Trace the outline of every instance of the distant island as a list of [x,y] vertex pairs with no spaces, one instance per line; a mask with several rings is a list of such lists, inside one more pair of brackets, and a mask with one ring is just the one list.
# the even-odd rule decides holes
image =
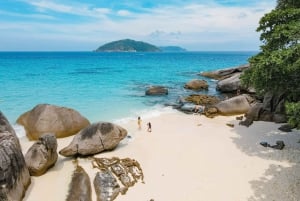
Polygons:
[[145,42],[132,40],[130,39],[123,39],[125,40],[112,41],[114,42],[107,43],[95,50],[97,52],[160,52],[161,50],[157,47],[151,44]]
[[157,46],[144,42],[140,41],[136,41],[131,39],[122,39],[124,40],[120,40],[107,43],[101,46],[94,51],[97,52],[178,52],[187,51],[181,47],[175,46],[157,47]]
[[163,46],[158,48],[160,49],[160,50],[164,52],[183,52],[187,51],[187,50],[181,47],[177,46]]

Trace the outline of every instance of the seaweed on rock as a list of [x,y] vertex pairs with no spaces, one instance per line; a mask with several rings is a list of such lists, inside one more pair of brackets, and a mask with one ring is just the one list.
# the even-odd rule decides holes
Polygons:
[[94,168],[98,168],[100,170],[97,174],[94,180],[94,185],[98,200],[113,200],[120,194],[118,193],[125,194],[129,187],[131,187],[140,180],[144,183],[144,176],[140,164],[136,160],[128,158],[121,159],[117,157],[107,158],[98,158],[92,157],[92,164]]

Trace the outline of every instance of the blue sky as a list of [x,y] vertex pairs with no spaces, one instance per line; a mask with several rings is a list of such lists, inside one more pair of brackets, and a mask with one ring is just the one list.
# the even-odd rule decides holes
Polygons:
[[161,0],[157,1],[153,0],[0,0],[0,51],[90,51],[108,42],[128,38],[151,43],[158,46],[177,45],[192,51],[235,50],[258,50],[260,45],[259,34],[255,31],[258,25],[259,19],[266,13],[271,11],[276,6],[276,0]]

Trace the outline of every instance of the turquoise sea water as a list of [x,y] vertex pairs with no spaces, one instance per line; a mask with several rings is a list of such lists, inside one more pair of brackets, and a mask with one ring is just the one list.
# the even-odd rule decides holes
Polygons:
[[[0,109],[13,125],[19,115],[31,109],[38,104],[43,103],[53,104],[72,108],[78,111],[92,122],[101,121],[113,121],[130,117],[135,117],[143,113],[158,111],[164,103],[173,102],[180,96],[195,93],[183,88],[184,84],[191,79],[202,78],[196,73],[239,65],[247,63],[248,58],[255,54],[255,52],[194,52],[172,53],[107,53],[85,52],[0,52],[0,81],[2,88],[0,96]],[[145,96],[145,89],[151,85],[162,85],[169,88],[169,96],[153,97]],[[210,87],[207,93],[216,94],[214,81],[208,79]]]

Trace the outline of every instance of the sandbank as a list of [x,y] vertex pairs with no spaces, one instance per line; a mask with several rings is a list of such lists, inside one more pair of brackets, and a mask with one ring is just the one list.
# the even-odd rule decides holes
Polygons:
[[[125,195],[119,195],[116,200],[123,201],[148,201],[152,199],[156,201],[229,201],[260,200],[293,201],[300,200],[300,142],[300,132],[295,130],[289,133],[278,131],[279,124],[267,122],[256,122],[248,128],[239,125],[234,116],[226,117],[218,117],[211,119],[198,115],[189,115],[178,112],[174,112],[146,119],[142,119],[142,130],[138,129],[137,121],[133,120],[127,123],[119,124],[128,130],[128,135],[132,137],[124,139],[115,150],[98,154],[96,157],[109,157],[116,156],[122,158],[128,157],[137,160],[143,169],[145,184],[139,182],[129,189]],[[68,192],[68,187],[74,167],[71,159],[59,156],[57,164],[45,174],[39,177],[32,177],[32,182],[23,201],[60,201],[65,200]],[[97,170],[92,168],[90,160],[86,158],[80,158],[79,163],[88,173],[92,183]],[[258,142],[265,141],[271,144],[275,144],[276,140],[283,140],[286,146],[283,150],[278,150],[261,146]],[[58,151],[70,143],[72,137],[58,139]],[[33,143],[22,137],[21,143],[24,154]],[[147,132],[146,124],[150,121],[152,125],[152,132]],[[228,127],[226,123],[234,124],[234,127]],[[94,190],[92,199],[96,201]]]

